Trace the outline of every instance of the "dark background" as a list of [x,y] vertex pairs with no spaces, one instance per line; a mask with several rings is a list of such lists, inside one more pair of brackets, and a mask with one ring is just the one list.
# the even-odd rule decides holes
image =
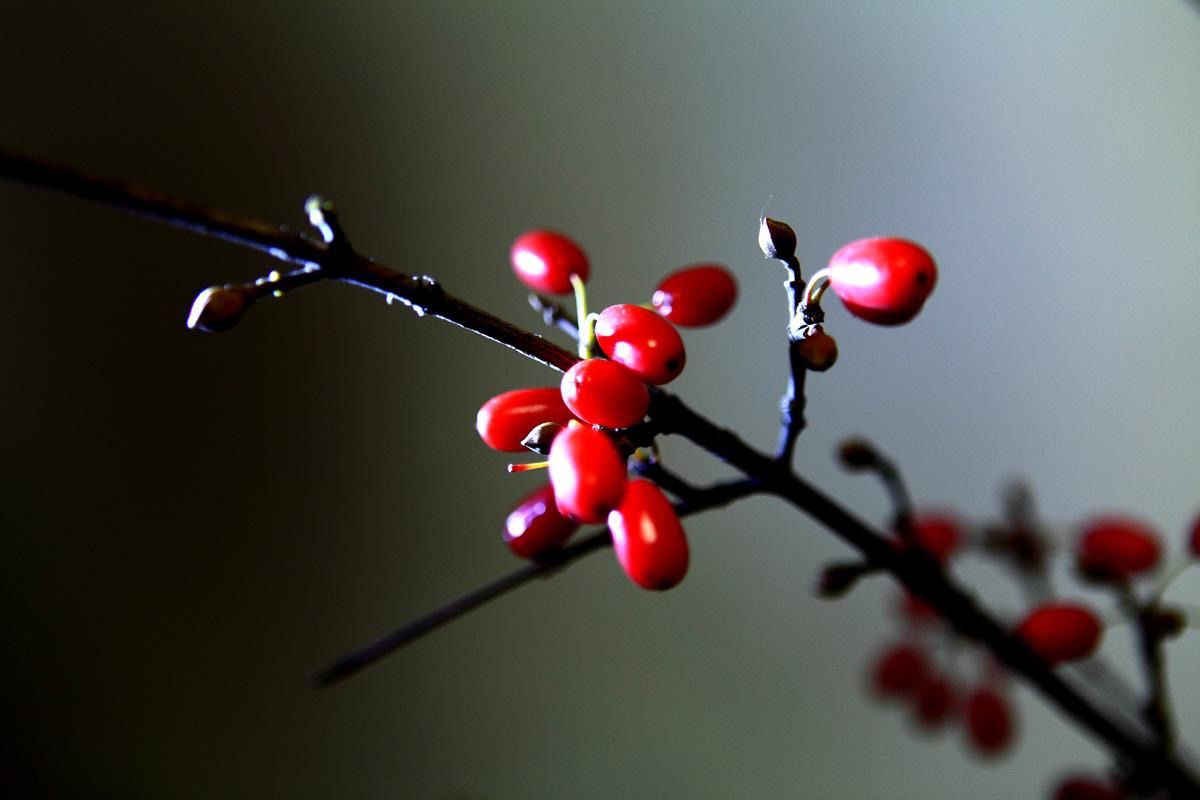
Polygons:
[[[1200,314],[1200,150],[1200,16],[1186,2],[879,2],[825,3],[10,3],[0,24],[0,144],[298,227],[303,197],[317,190],[336,200],[358,248],[405,271],[432,273],[459,296],[534,327],[506,261],[510,240],[531,226],[568,230],[591,254],[595,303],[646,300],[660,276],[686,262],[721,260],[738,274],[743,296],[725,325],[687,334],[690,365],[675,387],[700,410],[766,448],[773,443],[784,373],[782,272],[755,247],[759,208],[793,222],[808,271],[848,240],[883,233],[921,240],[938,256],[942,280],[920,319],[903,329],[870,328],[829,303],[842,362],[810,384],[810,423],[797,459],[805,473],[872,520],[888,511],[877,485],[839,473],[829,455],[842,436],[865,433],[897,457],[921,501],[990,519],[1005,480],[1028,476],[1049,519],[1065,524],[1100,510],[1128,510],[1158,523],[1174,551],[1200,502]],[[0,184],[4,457],[0,462],[0,578],[5,782],[54,793],[104,796],[774,797],[1037,797],[1059,768],[1103,765],[1105,755],[1022,689],[1020,748],[996,765],[970,759],[957,732],[921,739],[900,712],[871,705],[861,687],[873,650],[893,636],[890,584],[878,579],[836,605],[811,598],[816,571],[848,551],[811,522],[760,499],[689,522],[693,567],[683,586],[663,596],[635,590],[604,553],[490,606],[337,689],[314,693],[304,682],[309,669],[515,564],[498,537],[502,515],[539,478],[508,475],[471,429],[476,408],[493,393],[556,378],[498,347],[345,286],[318,287],[260,307],[230,335],[188,333],[182,323],[198,289],[273,269],[265,257],[43,192]],[[1172,685],[1184,738],[1200,739],[1197,641],[1187,636],[1171,650]],[[995,569],[968,562],[960,574],[1005,614],[1020,601]],[[701,480],[726,474],[684,442],[664,441],[669,463]],[[1126,632],[1115,627],[1104,652],[1136,678]],[[1190,574],[1171,593],[1194,602],[1200,583]]]

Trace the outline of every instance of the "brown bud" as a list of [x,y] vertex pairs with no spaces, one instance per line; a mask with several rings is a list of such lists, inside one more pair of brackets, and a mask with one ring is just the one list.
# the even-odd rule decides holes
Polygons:
[[548,455],[553,440],[564,427],[556,422],[545,422],[531,429],[521,443],[525,447],[535,453],[542,455]]
[[192,305],[187,322],[188,328],[209,332],[224,332],[233,328],[239,321],[247,306],[246,300],[240,291],[224,287],[209,287],[198,295]]
[[869,468],[878,463],[879,456],[873,445],[864,439],[852,438],[844,441],[839,445],[837,456],[843,467],[849,470],[856,471]]
[[865,564],[860,562],[852,562],[828,565],[821,572],[816,590],[817,596],[823,599],[836,599],[846,594],[857,583],[859,579],[872,570]]
[[1154,637],[1164,639],[1177,637],[1187,628],[1187,619],[1183,612],[1177,608],[1165,607],[1148,613],[1145,619],[1145,624]]
[[761,220],[758,238],[759,245],[766,258],[785,260],[794,259],[797,243],[796,235],[789,224],[763,216]]
[[838,356],[838,348],[836,339],[824,332],[823,328],[820,324],[807,326],[799,333],[791,345],[797,349],[797,355],[806,368],[812,371],[822,372],[833,366]]

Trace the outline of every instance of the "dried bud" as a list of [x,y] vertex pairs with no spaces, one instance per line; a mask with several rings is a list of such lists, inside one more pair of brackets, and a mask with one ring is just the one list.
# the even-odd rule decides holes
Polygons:
[[842,442],[837,451],[837,456],[843,467],[851,471],[858,471],[870,468],[878,464],[879,454],[871,443],[864,439],[856,438],[850,438]]
[[838,356],[838,346],[835,338],[825,333],[822,325],[807,325],[797,334],[791,346],[796,348],[797,356],[808,370],[818,372],[824,372],[834,365]]
[[761,218],[758,240],[760,248],[766,258],[784,260],[794,259],[797,243],[795,232],[787,223],[765,217]]
[[846,594],[856,584],[859,579],[869,572],[873,571],[871,567],[861,562],[851,562],[828,565],[822,570],[816,590],[817,596],[824,599],[836,599]]
[[552,442],[559,432],[563,429],[562,425],[555,422],[544,422],[531,429],[521,442],[523,446],[535,453],[542,455],[548,455]]
[[246,299],[240,291],[225,287],[209,287],[198,295],[192,305],[187,322],[188,328],[212,333],[229,331],[238,323],[247,307]]
[[1155,638],[1166,639],[1178,637],[1187,628],[1187,619],[1185,615],[1179,608],[1165,607],[1146,613],[1145,624],[1149,631]]

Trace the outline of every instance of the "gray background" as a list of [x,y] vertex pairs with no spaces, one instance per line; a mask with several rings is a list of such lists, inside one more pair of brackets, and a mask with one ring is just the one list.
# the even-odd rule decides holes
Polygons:
[[[888,511],[877,485],[839,473],[829,454],[850,433],[871,435],[901,462],[920,500],[987,519],[1007,478],[1027,475],[1048,518],[1065,523],[1103,509],[1129,510],[1157,522],[1175,550],[1199,505],[1200,155],[1200,15],[1186,2],[574,3],[8,3],[0,27],[0,143],[298,227],[301,200],[314,190],[336,199],[360,249],[405,270],[431,272],[462,297],[534,326],[505,257],[512,237],[531,226],[568,230],[593,257],[595,302],[643,301],[666,270],[703,259],[728,263],[743,287],[739,307],[723,326],[687,334],[690,366],[674,387],[698,408],[765,447],[773,443],[784,368],[782,273],[755,246],[758,209],[793,222],[810,271],[848,240],[885,232],[925,242],[941,263],[941,284],[918,321],[901,329],[871,328],[829,303],[842,362],[810,385],[810,427],[798,454],[804,472],[871,520]],[[476,407],[505,388],[554,382],[552,375],[480,340],[346,287],[321,287],[260,308],[229,336],[189,334],[181,324],[196,290],[273,268],[263,257],[42,192],[0,184],[4,451],[0,464],[0,606],[6,781],[63,793],[118,796],[795,797],[1037,797],[1061,767],[1103,764],[1105,755],[1022,689],[1020,748],[995,765],[973,761],[957,731],[923,739],[900,712],[867,701],[862,679],[873,650],[894,635],[890,584],[878,579],[834,605],[810,597],[817,570],[848,551],[778,503],[760,499],[689,522],[694,566],[683,586],[663,596],[636,591],[606,553],[502,600],[332,692],[309,691],[304,676],[328,658],[516,564],[497,535],[508,505],[538,478],[508,475],[471,429]],[[1200,741],[1199,645],[1187,636],[1170,653],[1183,735]],[[971,562],[959,572],[1005,614],[1021,606],[997,570]],[[684,442],[664,442],[670,463],[701,480],[725,474]],[[1104,652],[1129,669],[1129,640],[1118,627]],[[1200,580],[1189,574],[1171,593],[1195,602]]]

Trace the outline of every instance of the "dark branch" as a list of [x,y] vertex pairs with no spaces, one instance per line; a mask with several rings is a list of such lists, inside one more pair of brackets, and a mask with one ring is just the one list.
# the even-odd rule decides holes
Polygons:
[[788,307],[788,359],[789,371],[788,382],[780,404],[781,427],[776,457],[779,462],[791,466],[796,440],[805,427],[804,409],[806,404],[804,390],[808,366],[802,354],[803,344],[794,334],[793,324],[799,309],[799,293],[804,287],[799,260],[796,255],[797,240],[793,229],[785,223],[762,215],[759,221],[759,245],[765,257],[780,261],[787,270],[787,278],[784,283]]

